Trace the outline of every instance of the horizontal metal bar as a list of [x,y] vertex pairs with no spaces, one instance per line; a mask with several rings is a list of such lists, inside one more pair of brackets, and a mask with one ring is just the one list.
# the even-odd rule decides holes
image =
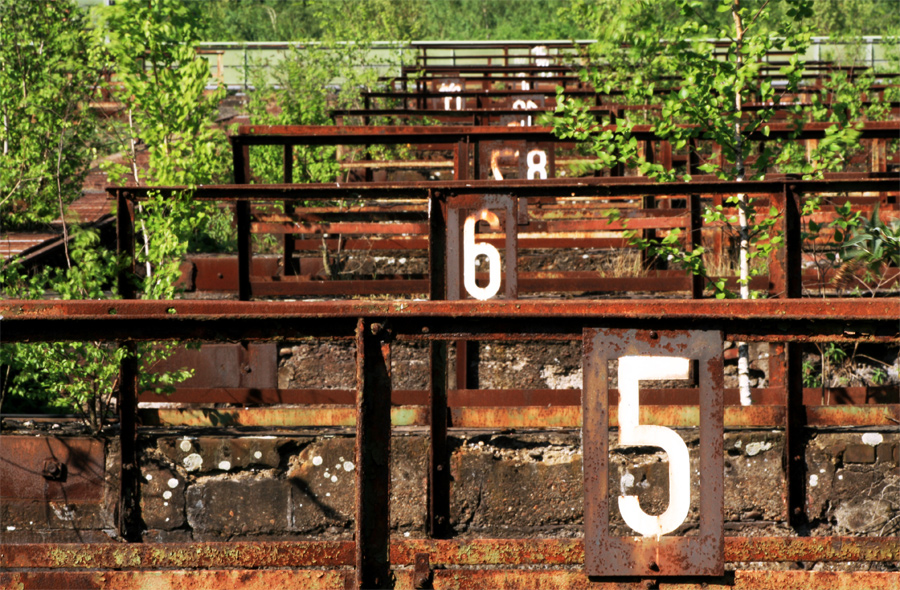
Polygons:
[[712,176],[694,177],[690,183],[660,183],[645,177],[611,177],[551,178],[538,181],[514,179],[508,180],[460,180],[404,182],[332,183],[252,185],[245,184],[225,185],[210,185],[193,188],[181,186],[157,187],[111,187],[107,189],[111,196],[123,195],[127,199],[144,200],[151,191],[167,195],[189,190],[194,200],[230,201],[239,200],[272,201],[311,199],[334,200],[349,197],[361,200],[427,198],[436,192],[450,198],[456,195],[479,194],[508,194],[518,197],[610,197],[656,195],[727,195],[739,192],[747,194],[782,194],[786,183],[792,185],[797,193],[840,192],[897,192],[900,175],[891,173],[849,173],[830,176],[820,180],[799,180],[782,176],[770,176],[767,180],[739,182],[719,180]]
[[[139,410],[144,426],[193,426],[197,427],[250,426],[280,427],[321,426],[353,427],[356,423],[354,407],[342,405],[323,405],[306,407],[214,408],[167,408]],[[457,428],[580,428],[582,424],[581,406],[542,406],[498,407],[449,407],[450,426]],[[895,404],[856,406],[805,406],[806,424],[812,427],[837,426],[894,426],[900,422],[900,405]],[[785,421],[785,407],[781,405],[761,405],[757,406],[725,406],[725,428],[782,428]],[[699,425],[700,410],[698,405],[654,405],[640,407],[641,423],[687,428]],[[428,426],[428,406],[407,405],[391,407],[392,426]],[[610,408],[610,426],[618,426],[616,408]]]
[[[0,569],[90,569],[219,568],[228,567],[261,568],[353,565],[353,541],[285,541],[270,542],[120,544],[116,543],[10,544],[0,545]],[[416,553],[429,553],[431,564],[451,566],[494,565],[581,565],[584,560],[584,545],[582,539],[518,539],[485,538],[466,540],[442,540],[420,539],[391,541],[391,563],[396,566],[413,565]],[[900,562],[900,537],[839,537],[725,537],[725,559],[729,562]]]
[[278,588],[301,588],[311,590],[345,590],[353,576],[353,570],[328,570],[276,569],[268,570],[224,569],[192,571],[181,570],[143,571],[33,572],[0,572],[0,588],[15,588],[21,590],[73,589],[88,590],[123,590],[201,588],[239,588],[243,590],[270,590]]
[[[244,405],[285,404],[351,405],[355,402],[355,390],[328,389],[227,388],[223,387],[178,387],[173,394],[140,393],[140,402],[197,403],[232,403]],[[449,407],[577,406],[581,404],[581,389],[488,389],[466,390],[453,389],[447,391]],[[808,388],[803,389],[803,404],[808,405],[820,405],[825,400],[837,405],[900,403],[900,393],[895,385],[872,387]],[[699,396],[697,388],[649,389],[641,390],[641,405],[696,404]],[[396,390],[392,390],[392,405],[429,405],[428,390]],[[780,405],[784,403],[784,391],[779,388],[750,389],[754,405]],[[725,405],[738,405],[740,401],[739,389],[729,388],[723,391]],[[610,389],[610,404],[618,403],[618,390]]]
[[[239,127],[237,133],[229,137],[234,145],[275,145],[280,144],[303,145],[328,145],[358,143],[393,143],[452,142],[467,138],[471,141],[487,139],[525,139],[531,141],[558,141],[551,127],[445,126],[279,126],[245,125]],[[894,138],[900,128],[900,121],[869,121],[862,124],[861,138]],[[765,137],[760,130],[751,139],[763,140],[778,136],[794,137],[798,133],[793,123],[769,123],[769,135]],[[826,131],[834,125],[826,122],[807,122],[799,134],[799,139],[820,139],[826,137]],[[662,139],[653,130],[653,125],[635,125],[630,132],[639,140],[650,139]],[[616,126],[596,126],[597,134],[606,130],[616,131]],[[696,128],[698,125],[684,125],[685,128]]]
[[212,341],[273,340],[309,337],[352,337],[357,317],[392,319],[394,334],[411,339],[455,339],[459,337],[490,340],[565,339],[579,338],[583,327],[638,327],[686,329],[700,324],[706,329],[722,329],[729,340],[767,341],[897,341],[899,329],[896,299],[778,299],[770,300],[623,300],[577,301],[525,300],[503,301],[387,301],[269,302],[174,300],[164,301],[132,300],[85,301],[79,300],[7,300],[0,302],[4,342],[191,339]]
[[[784,571],[736,571],[720,578],[689,578],[675,581],[625,580],[591,579],[578,570],[509,570],[445,569],[433,571],[432,588],[439,590],[480,590],[484,588],[525,589],[645,590],[650,587],[662,590],[770,590],[774,588],[826,588],[830,590],[885,589],[896,590],[897,572],[835,572],[792,570]],[[105,571],[93,572],[0,572],[0,587],[25,589],[74,588],[97,590],[120,590],[146,588],[240,588],[244,590],[266,590],[297,587],[313,590],[325,589],[344,590],[352,580],[353,570],[319,570],[275,569],[264,570],[226,569],[220,570]],[[413,569],[395,570],[397,590],[412,590],[415,586]]]

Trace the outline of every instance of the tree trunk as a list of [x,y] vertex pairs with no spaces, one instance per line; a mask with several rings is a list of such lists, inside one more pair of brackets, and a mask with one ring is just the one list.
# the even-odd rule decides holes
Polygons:
[[[749,299],[749,235],[747,194],[738,194],[739,246],[739,273],[740,295],[741,299]],[[743,181],[745,175],[743,138],[741,126],[742,102],[742,87],[736,87],[735,92],[735,102],[734,106],[735,116],[734,130],[735,164],[736,181]],[[738,375],[741,405],[751,405],[751,400],[749,378],[749,345],[745,342],[738,342]],[[734,0],[732,12],[735,26],[736,58],[737,71],[742,67],[742,57],[741,53],[744,30],[740,12],[740,0]]]

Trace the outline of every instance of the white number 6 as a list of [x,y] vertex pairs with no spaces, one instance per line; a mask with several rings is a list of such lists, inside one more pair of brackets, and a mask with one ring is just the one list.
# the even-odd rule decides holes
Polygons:
[[683,523],[688,514],[690,506],[690,461],[687,446],[676,432],[663,426],[639,424],[639,380],[668,379],[685,379],[689,377],[689,359],[678,357],[652,356],[626,356],[619,358],[618,379],[620,400],[618,409],[619,433],[619,444],[660,447],[667,453],[669,466],[669,503],[667,509],[659,516],[648,515],[641,509],[637,497],[632,495],[619,495],[618,500],[619,511],[627,525],[645,537],[658,537],[674,530]]
[[[470,215],[465,220],[463,230],[463,255],[464,285],[467,292],[478,300],[486,300],[496,295],[499,290],[501,279],[501,265],[500,254],[496,247],[484,242],[475,243],[475,227],[478,221],[482,220],[487,221],[494,230],[501,230],[498,216],[485,208],[477,213]],[[489,260],[489,281],[486,287],[479,287],[476,282],[476,275],[475,260],[480,255],[484,255]]]

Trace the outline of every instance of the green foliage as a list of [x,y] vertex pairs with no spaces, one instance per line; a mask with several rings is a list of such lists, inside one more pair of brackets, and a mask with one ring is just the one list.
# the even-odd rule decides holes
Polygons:
[[79,196],[82,183],[93,155],[92,144],[95,121],[89,110],[82,107],[89,101],[102,72],[97,66],[97,46],[85,26],[85,19],[72,1],[62,0],[57,2],[0,2],[0,151],[0,222],[5,230],[33,227],[46,223],[61,215],[65,207]]
[[382,41],[424,40],[553,39],[584,38],[580,21],[556,12],[570,5],[570,0],[557,0],[551,3],[540,0],[267,0],[209,0],[186,3],[202,17],[205,24],[203,39],[211,41],[289,41],[334,39],[339,40],[359,40],[365,38]]
[[[101,427],[110,410],[110,401],[117,387],[119,365],[128,353],[126,348],[105,342],[75,342],[71,343],[0,344],[0,363],[3,367],[3,382],[0,388],[0,405],[10,405],[15,409],[29,411],[45,409],[82,415],[86,423],[96,431]],[[73,228],[70,251],[73,267],[63,269],[46,267],[32,274],[26,273],[15,260],[4,266],[0,271],[5,296],[20,299],[38,299],[50,295],[65,299],[105,299],[116,296],[113,285],[118,266],[115,253],[102,248],[97,230]],[[140,388],[162,393],[172,391],[172,385],[189,377],[192,371],[184,369],[160,375],[142,372]],[[170,354],[172,344],[155,344],[138,346],[138,353],[142,364],[147,367]],[[158,281],[170,285],[177,276],[170,271],[157,273]],[[171,287],[167,293],[158,285],[154,285],[159,295],[170,297],[175,293]]]
[[[769,2],[676,0],[653,3],[637,0],[628,3],[575,1],[567,9],[590,23],[590,31],[600,40],[586,51],[592,65],[580,75],[603,92],[621,91],[612,98],[628,105],[662,105],[658,114],[649,109],[623,110],[620,116],[597,121],[584,104],[558,94],[556,111],[546,121],[553,124],[557,137],[578,141],[583,152],[595,157],[586,168],[603,171],[617,165],[663,182],[673,182],[679,179],[678,172],[648,161],[633,131],[636,124],[648,123],[659,138],[669,141],[676,152],[711,142],[721,147],[721,160],[706,161],[699,170],[725,180],[760,180],[770,171],[799,173],[808,178],[843,168],[847,159],[858,147],[860,122],[888,116],[887,104],[864,105],[862,98],[874,77],[834,75],[824,89],[814,90],[811,107],[792,107],[798,136],[807,120],[832,122],[815,148],[808,152],[798,141],[749,141],[753,134],[769,135],[768,125],[785,96],[794,97],[802,91],[803,58],[812,36],[809,24],[814,8],[813,0],[795,0],[779,3],[775,18]],[[727,198],[727,207],[708,208],[704,213],[705,223],[719,223],[740,242],[748,245],[742,255],[749,272],[739,280],[745,286],[753,275],[760,273],[783,238],[774,232],[779,215],[777,209],[758,210],[758,203],[742,194]],[[645,240],[630,232],[631,244],[706,278],[718,297],[730,296],[722,282],[712,281],[698,252],[685,252],[678,241],[678,232],[671,232],[663,239]],[[779,72],[784,82],[776,88],[768,79],[759,80],[766,55],[773,51],[792,51],[789,61]],[[751,101],[765,106],[750,110],[742,107]],[[724,47],[710,39],[727,39]]]
[[[179,0],[125,0],[99,11],[103,33],[108,34],[110,56],[116,64],[117,80],[122,86],[120,96],[128,113],[128,128],[111,127],[111,131],[118,139],[117,151],[125,153],[128,166],[107,162],[104,167],[112,184],[121,184],[126,180],[149,185],[196,185],[230,181],[230,151],[224,131],[214,127],[213,122],[226,91],[222,86],[208,90],[209,74],[206,60],[196,55],[194,46],[200,37],[196,13]],[[187,195],[174,197],[168,204],[157,198],[139,208],[138,215],[144,246],[141,257],[148,271],[145,280],[153,281],[153,268],[158,265],[174,265],[184,252],[182,245],[192,238],[194,245],[213,250],[232,245],[216,230],[227,223],[228,214],[208,204],[192,202]],[[137,161],[140,148],[146,149],[148,160],[142,177]],[[152,286],[144,291],[148,297],[156,297],[160,289]]]

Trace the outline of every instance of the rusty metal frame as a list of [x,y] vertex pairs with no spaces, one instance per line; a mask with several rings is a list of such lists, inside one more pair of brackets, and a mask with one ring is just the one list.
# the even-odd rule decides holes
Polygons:
[[[675,331],[646,331],[611,329],[584,329],[584,350],[583,440],[585,497],[585,573],[598,576],[649,576],[722,575],[724,568],[724,480],[723,437],[724,426],[722,332],[701,330]],[[621,537],[610,534],[609,457],[610,397],[609,393],[608,362],[627,355],[684,357],[698,361],[700,434],[699,469],[703,477],[699,498],[700,530],[697,536]]]
[[[406,586],[415,571],[391,567],[413,564],[416,553],[428,553],[430,565],[508,565],[507,569],[435,569],[431,574],[435,587],[492,586],[502,582],[512,588],[554,583],[563,587],[628,588],[642,582],[592,581],[578,565],[585,551],[576,541],[563,541],[557,558],[550,540],[528,540],[526,547],[509,540],[484,540],[469,542],[416,541],[413,553],[397,553],[388,536],[390,424],[429,425],[437,436],[431,452],[431,479],[428,493],[429,529],[434,537],[449,535],[449,473],[446,457],[446,431],[450,415],[454,425],[493,427],[508,408],[448,408],[449,397],[443,381],[434,381],[428,409],[410,412],[409,406],[391,407],[390,340],[433,341],[432,358],[446,359],[446,342],[458,338],[496,340],[576,340],[582,338],[585,325],[610,329],[693,329],[697,326],[722,331],[728,338],[761,341],[899,341],[894,300],[779,300],[747,301],[610,301],[601,306],[594,303],[555,301],[396,301],[292,302],[175,301],[2,301],[0,307],[6,342],[19,342],[104,339],[161,340],[173,338],[211,340],[275,340],[304,336],[355,339],[358,348],[356,406],[341,414],[334,408],[321,408],[340,424],[357,428],[357,532],[349,563],[340,544],[341,564],[355,565],[354,571],[334,569],[321,578],[302,573],[305,562],[289,562],[294,569],[265,573],[276,586],[290,571],[312,587],[387,587],[392,576]],[[49,584],[105,587],[88,573],[44,572],[0,574],[1,582],[32,587]],[[508,427],[579,426],[579,408],[554,408],[537,407],[520,422],[510,422]],[[114,586],[145,583],[149,572],[140,561],[132,569],[101,579]],[[707,578],[704,582],[755,589],[771,583],[771,577],[754,578],[748,573],[743,578]],[[783,408],[760,406],[739,419],[777,424]],[[813,417],[808,424],[845,423],[846,414],[834,414],[830,408],[805,408]],[[314,551],[312,566],[338,566],[332,557],[314,552],[323,544],[298,544],[293,551]],[[193,572],[172,572],[173,580],[195,575],[199,584],[225,579],[214,570]],[[517,566],[528,563],[569,564],[576,569],[525,571]],[[678,409],[676,425],[692,425],[697,414]],[[482,548],[474,556],[462,557],[466,542]],[[490,556],[508,545],[508,558],[499,562]],[[560,421],[546,410],[560,410],[569,417]],[[894,555],[897,551],[895,539],[882,546]],[[778,317],[777,326],[759,320]],[[5,560],[10,548],[4,545],[0,550]],[[548,549],[546,554],[534,553],[535,547]],[[436,374],[447,377],[439,362]],[[420,564],[418,579],[423,579],[425,568]],[[897,415],[896,404],[886,409]],[[847,332],[848,321],[853,323],[853,332]],[[135,495],[122,501],[135,502]]]

